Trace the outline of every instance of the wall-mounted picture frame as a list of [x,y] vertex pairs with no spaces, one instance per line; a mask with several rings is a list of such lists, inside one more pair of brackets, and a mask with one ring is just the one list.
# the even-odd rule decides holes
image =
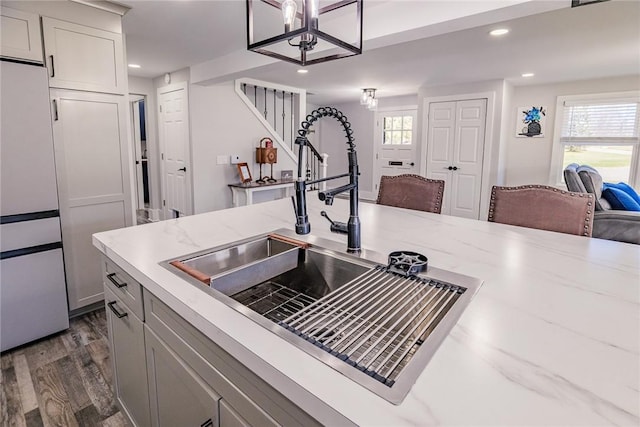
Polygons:
[[545,136],[546,126],[545,120],[547,107],[543,106],[526,106],[522,107],[518,107],[516,119],[516,137],[521,138],[540,138]]
[[282,170],[281,173],[281,179],[282,181],[293,180],[293,170]]
[[252,181],[251,173],[248,165],[245,161],[245,163],[239,163],[237,164],[238,172],[240,177],[240,181],[243,183],[247,183]]

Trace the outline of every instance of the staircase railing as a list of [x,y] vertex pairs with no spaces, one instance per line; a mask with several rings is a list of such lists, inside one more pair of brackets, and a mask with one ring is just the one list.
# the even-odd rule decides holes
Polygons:
[[[298,147],[294,144],[299,125],[306,116],[306,90],[253,79],[243,78],[235,81],[235,91],[265,128],[274,142],[297,166],[298,159],[297,154]],[[306,167],[307,179],[316,179],[326,177],[328,155],[314,150],[307,150]],[[324,190],[324,183],[323,183],[309,190]]]

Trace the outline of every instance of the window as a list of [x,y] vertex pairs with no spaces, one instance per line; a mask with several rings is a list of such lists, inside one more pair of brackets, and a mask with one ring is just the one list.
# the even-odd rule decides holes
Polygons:
[[638,97],[621,96],[617,97],[611,95],[607,98],[594,97],[590,99],[570,97],[559,99],[556,119],[558,124],[555,129],[560,131],[556,138],[562,158],[560,172],[570,163],[586,164],[598,169],[605,182],[627,182],[635,186],[639,185],[638,158],[640,154],[639,140],[640,107]]
[[384,145],[408,145],[412,144],[413,115],[404,115],[402,116],[388,116],[384,117],[383,142]]

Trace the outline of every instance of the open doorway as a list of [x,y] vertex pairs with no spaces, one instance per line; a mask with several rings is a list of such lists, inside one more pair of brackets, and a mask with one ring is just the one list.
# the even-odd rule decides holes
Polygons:
[[149,163],[147,141],[146,97],[142,95],[138,95],[130,94],[133,139],[135,159],[136,205],[137,223],[140,224],[150,222],[150,206]]

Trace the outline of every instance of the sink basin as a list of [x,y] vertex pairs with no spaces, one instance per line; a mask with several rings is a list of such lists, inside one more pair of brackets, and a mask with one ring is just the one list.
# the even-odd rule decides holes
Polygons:
[[433,268],[419,274],[404,274],[381,263],[384,258],[374,253],[366,253],[364,258],[339,252],[333,242],[313,238],[313,244],[299,241],[286,230],[279,230],[275,233],[245,240],[162,263],[166,268],[207,292],[212,296],[394,404],[401,402],[440,344],[448,334],[481,284],[479,280]]
[[299,247],[293,244],[267,236],[263,236],[239,242],[220,248],[192,254],[187,257],[172,261],[172,265],[192,275],[196,272],[200,273],[196,278],[204,282],[208,281],[210,277],[214,277],[226,272],[255,263],[255,262],[267,259]]

